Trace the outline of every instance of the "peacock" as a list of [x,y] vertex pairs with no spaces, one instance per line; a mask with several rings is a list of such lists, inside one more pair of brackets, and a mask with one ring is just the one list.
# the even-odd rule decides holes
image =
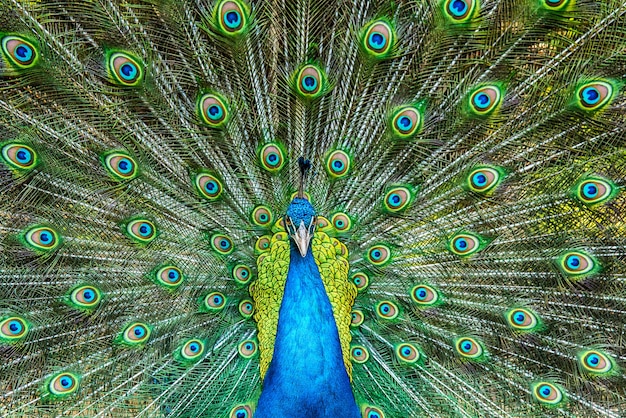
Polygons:
[[626,407],[626,0],[124,0],[0,0],[0,417],[209,417],[252,418],[314,417],[369,418],[430,417],[620,417]]

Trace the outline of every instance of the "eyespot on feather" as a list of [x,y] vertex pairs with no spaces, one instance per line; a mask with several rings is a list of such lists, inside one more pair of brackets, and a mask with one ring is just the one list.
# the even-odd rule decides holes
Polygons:
[[80,388],[80,376],[74,373],[68,372],[61,372],[52,376],[48,379],[44,390],[50,397],[52,401],[63,399],[68,397],[75,393]]
[[127,222],[125,229],[126,235],[134,241],[141,244],[146,244],[152,241],[157,236],[157,232],[155,224],[149,220],[144,218],[135,218]]
[[369,249],[366,255],[366,259],[373,265],[378,267],[383,266],[387,264],[391,261],[392,257],[391,251],[389,247],[385,245],[381,244],[376,244]]
[[295,74],[293,78],[294,90],[299,97],[306,100],[311,100],[319,98],[327,92],[328,88],[328,83],[325,72],[320,66],[313,64],[308,64],[301,67]]
[[349,172],[352,165],[352,159],[345,151],[337,149],[330,152],[326,159],[326,170],[329,175],[331,179],[336,180],[345,177]]
[[223,294],[219,292],[211,292],[204,297],[202,303],[203,311],[217,313],[224,309],[226,305],[227,298]]
[[110,151],[102,155],[101,158],[105,168],[113,179],[120,181],[129,180],[136,178],[139,172],[136,161],[127,153],[120,151]]
[[351,360],[356,363],[361,364],[367,362],[369,358],[369,354],[368,350],[364,347],[359,345],[353,345],[350,350]]
[[36,167],[39,163],[39,159],[38,155],[30,146],[16,142],[7,142],[2,147],[2,157],[4,161],[9,167],[18,171],[29,171]]
[[245,2],[238,0],[221,0],[218,4],[215,10],[214,17],[215,26],[222,34],[233,37],[244,34],[249,28],[250,11],[249,7]]
[[259,161],[262,168],[271,173],[277,173],[283,168],[285,164],[285,160],[284,153],[281,147],[276,143],[268,143],[261,148],[259,155]]
[[351,281],[356,287],[358,292],[362,292],[368,287],[369,283],[369,276],[366,274],[362,272],[357,272],[351,276]]
[[394,109],[390,115],[388,123],[390,127],[392,137],[399,139],[409,139],[415,136],[421,130],[423,123],[423,116],[421,108],[417,106],[409,105],[411,106],[401,106]]
[[15,68],[19,70],[31,69],[37,65],[39,58],[39,53],[38,46],[33,42],[23,37],[16,35],[9,35],[7,34],[1,38],[2,51],[6,61]]
[[470,337],[462,337],[455,339],[454,343],[456,351],[461,358],[468,360],[476,361],[480,361],[484,360],[485,356],[484,349],[481,343],[477,339]]
[[548,407],[555,407],[561,404],[565,401],[565,397],[564,390],[560,386],[548,381],[539,381],[531,384],[531,392],[535,400]]
[[396,40],[396,35],[392,24],[387,19],[378,19],[370,22],[361,30],[360,39],[360,46],[365,55],[373,59],[379,60],[391,57]]
[[396,319],[399,314],[399,309],[397,305],[391,301],[385,300],[377,303],[375,309],[377,316],[382,319],[389,320]]
[[196,189],[200,196],[210,201],[214,201],[218,200],[221,196],[223,191],[223,185],[218,177],[208,172],[198,172],[194,177],[194,185]]
[[229,236],[222,234],[213,234],[210,240],[211,246],[215,252],[221,255],[227,255],[233,252],[234,248],[234,244]]
[[23,318],[18,316],[6,316],[0,322],[0,343],[15,343],[20,341],[26,337],[30,328],[30,324]]
[[102,296],[100,290],[94,286],[88,285],[81,285],[74,288],[70,291],[67,299],[66,300],[69,305],[77,309],[89,312],[97,308],[102,299]]
[[448,21],[454,24],[461,24],[469,22],[477,15],[480,5],[479,0],[444,0],[442,4],[444,14]]
[[44,253],[52,252],[61,245],[62,239],[60,235],[52,227],[44,226],[32,226],[22,234],[24,244],[31,249],[37,252]]
[[257,350],[257,345],[256,341],[252,340],[246,340],[239,344],[238,349],[239,355],[245,358],[250,358],[254,356],[256,354]]
[[273,222],[273,215],[270,208],[263,205],[259,205],[254,208],[250,216],[252,223],[257,226],[266,228],[271,226]]
[[134,87],[138,86],[142,83],[144,76],[143,63],[137,58],[129,53],[121,51],[109,51],[107,54],[107,72],[111,81],[119,85],[129,87]]
[[472,90],[468,96],[468,108],[469,114],[481,118],[490,116],[497,112],[502,103],[502,98],[504,94],[502,87],[496,84],[484,85],[473,90]]

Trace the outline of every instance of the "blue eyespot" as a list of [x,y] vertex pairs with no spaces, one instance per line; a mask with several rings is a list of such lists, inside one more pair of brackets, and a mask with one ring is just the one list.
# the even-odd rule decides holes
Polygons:
[[222,107],[216,104],[215,104],[208,106],[207,112],[207,116],[212,120],[217,121],[223,118],[223,112],[224,114]]
[[133,80],[137,77],[138,71],[137,67],[133,64],[129,62],[127,62],[122,65],[121,65],[119,70],[120,72],[120,76],[124,79],[128,81],[132,81]]
[[591,183],[589,183],[583,186],[583,193],[586,198],[593,198],[597,196],[598,194],[598,188],[595,184]]
[[547,385],[542,385],[539,389],[540,392],[546,397],[547,397],[552,393],[552,389]]
[[466,341],[461,345],[461,349],[466,353],[471,351],[473,347],[473,343]]
[[140,235],[144,237],[148,236],[152,234],[152,227],[147,223],[143,223],[139,226],[138,230]]
[[583,99],[587,105],[594,105],[600,101],[601,99],[601,95],[599,91],[594,87],[587,87],[583,89],[582,94]]
[[19,321],[13,320],[11,322],[10,320],[8,327],[9,331],[13,334],[20,334],[24,328],[23,324]]
[[456,0],[449,3],[449,11],[455,16],[462,16],[467,12],[468,8],[468,6],[465,1],[461,0]]
[[456,249],[460,251],[464,251],[467,248],[468,244],[467,240],[463,238],[460,238],[456,240],[455,239],[454,244]]
[[586,360],[588,365],[591,367],[595,367],[596,366],[600,363],[600,359],[598,355],[594,354],[590,354],[592,355],[587,356]]
[[567,266],[571,268],[571,269],[575,269],[579,266],[581,262],[579,257],[575,255],[570,255],[567,259]]
[[225,23],[229,28],[234,29],[238,28],[241,24],[241,17],[239,13],[236,11],[232,10],[228,12],[227,12],[225,16]]
[[28,150],[25,148],[21,147],[17,150],[16,155],[16,157],[18,161],[22,164],[28,164],[32,159],[32,153]]
[[387,42],[386,38],[382,33],[378,32],[371,32],[368,39],[368,42],[371,47],[376,50],[379,50],[384,48]]
[[25,44],[21,44],[16,48],[15,49],[15,58],[25,63],[29,62],[32,58],[34,53],[32,49],[33,48],[31,48]]
[[277,154],[272,152],[266,155],[266,162],[271,166],[275,166],[280,163],[280,159],[281,160]]
[[479,93],[474,96],[474,104],[480,109],[485,109],[489,107],[491,103],[491,98],[485,93]]
[[472,176],[472,181],[477,187],[481,187],[487,184],[487,178],[483,173],[479,172],[479,173],[474,174],[473,178]]
[[133,163],[127,158],[123,158],[118,161],[118,171],[123,174],[127,174],[133,171]]
[[514,322],[516,322],[518,324],[522,324],[525,322],[526,316],[524,313],[520,312],[518,312],[514,317]]
[[413,126],[413,121],[407,116],[400,116],[397,120],[398,128],[403,131],[409,131]]
[[315,91],[317,88],[318,82],[316,78],[310,75],[307,75],[302,78],[302,87],[305,91],[310,92]]
[[146,333],[145,328],[141,326],[135,326],[133,330],[134,335],[138,338],[142,338]]

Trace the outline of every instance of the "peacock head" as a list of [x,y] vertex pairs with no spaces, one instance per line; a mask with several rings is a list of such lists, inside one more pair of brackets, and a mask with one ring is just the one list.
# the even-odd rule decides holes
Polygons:
[[314,232],[317,220],[315,211],[312,205],[307,199],[300,197],[295,197],[290,204],[287,210],[286,216],[284,217],[286,230],[297,246],[302,257],[306,256],[310,242]]

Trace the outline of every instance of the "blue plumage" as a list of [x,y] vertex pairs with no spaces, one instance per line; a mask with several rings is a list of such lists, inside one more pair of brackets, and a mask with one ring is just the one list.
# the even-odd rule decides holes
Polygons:
[[[312,417],[342,417],[351,418],[360,416],[352,391],[349,378],[344,365],[338,333],[329,299],[310,248],[303,258],[294,242],[290,241],[291,250],[289,267],[283,300],[280,308],[278,326],[273,358],[263,384],[263,389],[254,418],[285,416]],[[313,208],[307,200],[296,198],[286,212],[296,226],[300,221],[309,222],[314,214]]]

